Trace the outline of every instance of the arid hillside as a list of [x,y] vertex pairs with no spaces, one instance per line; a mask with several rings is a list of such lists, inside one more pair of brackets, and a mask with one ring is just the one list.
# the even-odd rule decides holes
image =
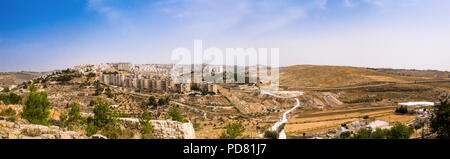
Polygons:
[[35,72],[9,72],[5,73],[0,73],[0,87],[3,87],[13,85],[17,85],[30,80],[35,77],[37,77],[43,75],[43,73]]
[[408,76],[391,72],[357,67],[341,66],[328,66],[306,65],[297,65],[283,68],[280,69],[280,82],[281,86],[291,89],[321,89],[325,88],[348,87],[356,86],[373,85],[387,83],[408,83],[418,81],[434,80],[443,79],[438,77],[444,77],[441,75],[419,76],[425,73],[417,74],[408,74]]

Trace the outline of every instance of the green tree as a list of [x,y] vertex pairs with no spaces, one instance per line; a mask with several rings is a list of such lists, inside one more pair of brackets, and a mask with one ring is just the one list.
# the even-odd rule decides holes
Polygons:
[[447,99],[444,100],[441,100],[439,104],[435,106],[434,114],[431,118],[431,125],[430,123],[431,132],[436,133],[439,139],[440,138],[449,139],[450,137],[450,104]]
[[95,125],[93,120],[87,120],[89,121],[88,124],[87,129],[86,127],[86,132],[87,136],[91,136],[97,133],[98,131],[98,129]]
[[105,89],[105,94],[106,94],[108,98],[112,98],[114,96],[110,88],[109,87]]
[[149,114],[147,110],[144,110],[144,111],[139,120],[140,124],[142,128],[142,139],[150,139],[152,135],[154,127],[153,126],[150,120],[151,120],[151,116]]
[[155,97],[154,96],[150,96],[148,101],[148,105],[156,107],[158,104],[158,102],[157,102]]
[[22,114],[22,118],[23,118],[34,124],[40,124],[47,125],[48,123],[47,119],[48,119],[50,112],[50,104],[51,104],[47,97],[48,95],[46,92],[38,93],[35,91],[37,90],[34,84],[32,83],[30,87],[30,93],[25,99]]
[[102,98],[100,97],[99,96],[98,101],[93,110],[94,114],[94,123],[98,128],[102,128],[112,121],[111,114],[112,116],[111,111],[109,107],[109,103],[108,102],[104,102]]
[[182,122],[184,121],[184,117],[181,110],[178,108],[171,108],[169,111],[169,116],[170,116],[172,120]]
[[220,139],[237,139],[237,138],[242,136],[245,129],[241,122],[234,122],[229,124],[225,127],[225,131],[220,135]]
[[68,119],[66,120],[64,125],[69,126],[69,127],[72,131],[74,127],[78,127],[83,124],[86,120],[86,119],[82,117],[80,112],[80,108],[77,102],[72,102],[70,105],[70,109],[68,113]]
[[370,134],[370,138],[373,139],[386,139],[387,131],[389,130],[384,130],[380,128],[377,128],[376,131],[375,131]]
[[95,92],[95,96],[98,96],[102,94],[104,90],[104,88],[100,86],[101,87],[97,87]]
[[10,91],[9,87],[5,87],[3,90],[3,92],[9,92]]
[[414,131],[413,129],[407,126],[402,123],[397,123],[388,131],[387,135],[387,139],[409,139],[413,133]]
[[370,130],[366,128],[361,128],[361,130],[360,128],[356,134],[354,134],[353,138],[356,139],[370,139],[371,137],[371,130]]

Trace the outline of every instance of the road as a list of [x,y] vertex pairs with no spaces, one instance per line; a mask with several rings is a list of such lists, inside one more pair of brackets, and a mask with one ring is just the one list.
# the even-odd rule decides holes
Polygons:
[[281,130],[279,134],[278,140],[279,139],[285,139],[287,138],[284,129],[285,123],[286,125],[288,121],[287,116],[287,115],[297,108],[300,107],[300,102],[298,98],[296,98],[296,102],[297,102],[295,106],[289,110],[284,113],[283,114],[282,119],[276,123],[272,126],[271,131],[277,131]]

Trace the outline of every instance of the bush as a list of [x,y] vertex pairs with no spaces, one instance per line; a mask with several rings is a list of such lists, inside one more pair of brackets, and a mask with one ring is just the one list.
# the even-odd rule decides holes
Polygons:
[[408,110],[406,106],[401,106],[397,108],[396,108],[395,112],[401,114],[407,114],[408,112]]
[[153,96],[151,96],[150,98],[149,96],[148,105],[156,107],[158,104],[158,102],[157,102],[155,97]]
[[279,136],[277,132],[276,131],[272,131],[268,130],[266,132],[265,130],[264,136],[265,138],[272,139],[278,139],[278,135]]
[[362,118],[365,119],[366,119],[366,120],[370,118],[368,117],[370,116],[366,115]]
[[147,110],[144,110],[144,111],[139,120],[140,123],[142,128],[141,133],[142,131],[142,137],[143,139],[147,139],[152,136],[153,130],[154,128],[150,120],[151,120],[151,118]]
[[387,131],[389,130],[382,130],[381,128],[377,128],[376,131],[375,131],[370,134],[370,138],[373,139],[386,139],[387,137]]
[[50,102],[47,97],[48,96],[46,92],[39,93],[35,92],[36,88],[33,83],[30,87],[30,93],[25,99],[22,114],[22,118],[23,118],[34,124],[40,124],[47,125],[48,123],[47,119],[48,119],[50,112]]
[[117,125],[112,122],[109,122],[109,123],[105,125],[102,129],[102,134],[109,138],[110,139],[118,139],[121,135],[121,130]]
[[414,132],[415,131],[411,128],[401,123],[397,123],[388,131],[387,135],[387,139],[409,139],[410,137]]
[[76,130],[76,128],[80,127],[86,120],[86,119],[82,117],[80,112],[80,108],[77,102],[74,102],[70,104],[71,109],[70,109],[68,113],[68,117],[64,124],[65,125],[69,127],[69,130]]
[[106,94],[108,98],[113,98],[114,96],[110,88],[106,88],[105,90],[105,94]]
[[232,123],[228,124],[225,128],[225,131],[220,135],[220,139],[236,139],[241,136],[242,136],[245,129],[242,124],[241,122],[234,122],[236,123]]
[[97,133],[98,131],[98,129],[95,125],[93,121],[91,121],[90,123],[89,121],[87,128],[86,127],[86,132],[87,136],[91,136]]
[[0,94],[0,101],[4,101],[2,102],[6,105],[13,104],[19,104],[22,99],[21,96],[18,95],[14,93],[9,93],[8,95],[2,94]]
[[169,112],[169,116],[170,116],[172,120],[182,122],[184,121],[184,116],[182,115],[182,111],[178,108],[171,108]]
[[197,131],[202,129],[200,123],[199,123],[195,120],[193,124],[193,125],[194,130],[198,130]]
[[0,112],[0,116],[15,116],[16,115],[16,111],[15,110],[11,108],[6,108],[8,109],[5,109],[1,111]]
[[353,139],[370,139],[371,137],[371,130],[365,128],[361,128],[361,130],[360,128],[356,134],[354,134]]
[[6,93],[10,91],[9,87],[5,87],[3,90],[3,92],[7,92]]
[[168,105],[170,101],[170,97],[165,97],[167,98],[160,98],[158,101],[158,105],[161,105],[159,106],[164,105]]

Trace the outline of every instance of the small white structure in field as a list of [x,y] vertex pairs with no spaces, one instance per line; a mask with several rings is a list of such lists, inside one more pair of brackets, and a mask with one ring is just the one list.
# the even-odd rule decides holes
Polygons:
[[436,104],[432,102],[407,102],[405,103],[400,103],[397,105],[402,106],[407,106],[411,107],[420,106],[433,106]]
[[375,121],[374,121],[368,124],[367,127],[373,129],[371,130],[376,130],[376,128],[379,128],[384,129],[389,128],[389,122],[381,120],[377,120]]

